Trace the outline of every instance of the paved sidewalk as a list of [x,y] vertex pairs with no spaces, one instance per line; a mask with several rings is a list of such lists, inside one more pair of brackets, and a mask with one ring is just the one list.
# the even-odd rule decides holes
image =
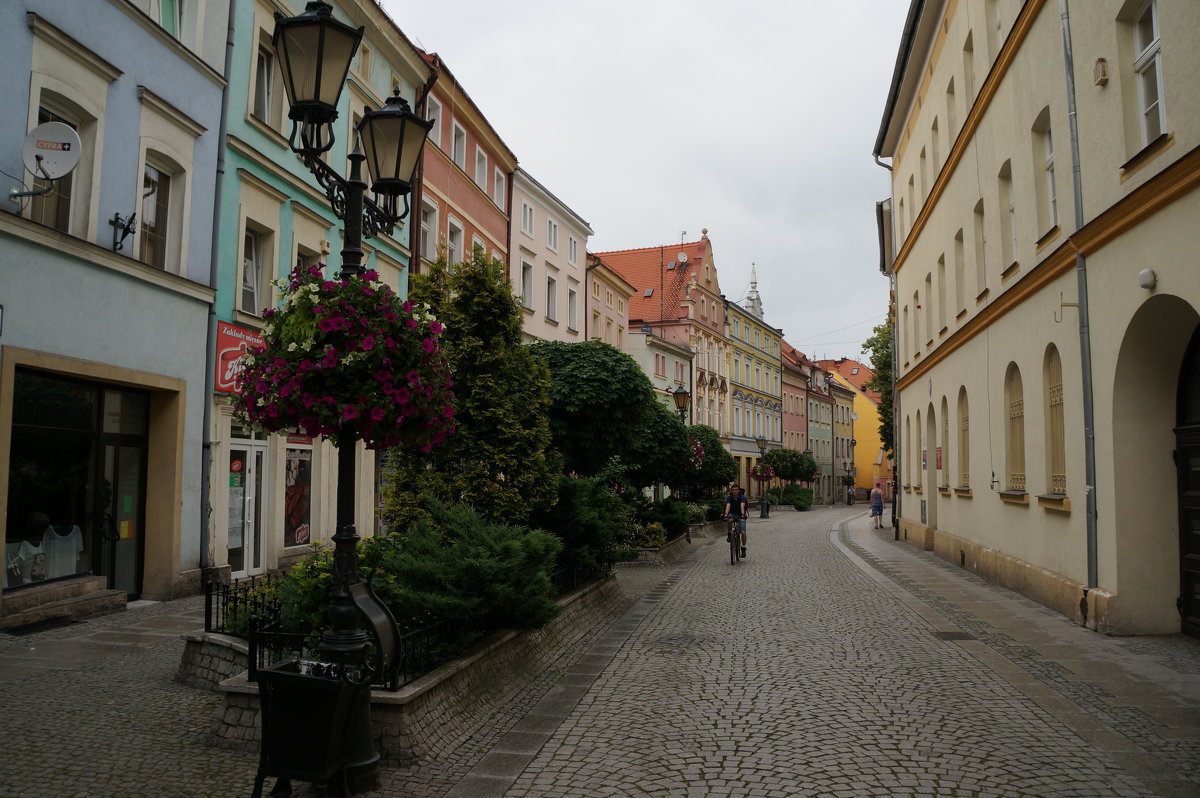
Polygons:
[[[690,555],[672,567],[619,569],[628,600],[593,636],[567,652],[462,747],[440,761],[383,771],[384,787],[371,796],[554,798],[558,796],[1087,796],[1200,796],[1200,641],[1178,636],[1115,639],[1086,631],[1040,606],[870,529],[864,505],[751,518],[749,559],[731,567],[725,546],[697,539]],[[217,696],[172,682],[183,646],[178,634],[202,627],[202,598],[155,605],[28,637],[0,636],[0,705],[4,753],[0,758],[0,795],[26,797],[248,796],[258,758],[209,747],[203,741],[220,703]],[[296,798],[312,795],[307,785],[297,785]]]

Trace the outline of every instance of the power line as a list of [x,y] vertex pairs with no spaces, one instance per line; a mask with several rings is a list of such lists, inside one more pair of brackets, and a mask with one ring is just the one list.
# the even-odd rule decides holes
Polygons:
[[825,335],[833,334],[839,332],[864,324],[881,319],[886,318],[887,314],[882,314],[867,318],[861,321],[850,324],[843,327],[810,336],[802,336],[802,338],[819,338]]

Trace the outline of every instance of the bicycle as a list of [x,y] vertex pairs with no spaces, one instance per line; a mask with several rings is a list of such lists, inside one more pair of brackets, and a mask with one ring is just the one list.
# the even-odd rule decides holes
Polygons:
[[730,545],[730,552],[731,564],[736,564],[741,558],[741,546],[740,529],[738,525],[738,519],[733,516],[727,516],[727,540]]

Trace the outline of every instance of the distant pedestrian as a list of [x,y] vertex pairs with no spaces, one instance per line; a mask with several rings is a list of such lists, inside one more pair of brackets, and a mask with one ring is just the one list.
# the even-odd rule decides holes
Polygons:
[[870,515],[874,520],[874,528],[882,528],[883,500],[883,496],[877,484],[872,490],[870,494]]

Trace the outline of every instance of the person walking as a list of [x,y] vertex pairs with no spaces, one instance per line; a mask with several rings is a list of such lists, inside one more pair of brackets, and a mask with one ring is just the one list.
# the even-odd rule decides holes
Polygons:
[[870,515],[874,521],[874,528],[882,528],[883,496],[878,485],[875,485],[870,494]]

